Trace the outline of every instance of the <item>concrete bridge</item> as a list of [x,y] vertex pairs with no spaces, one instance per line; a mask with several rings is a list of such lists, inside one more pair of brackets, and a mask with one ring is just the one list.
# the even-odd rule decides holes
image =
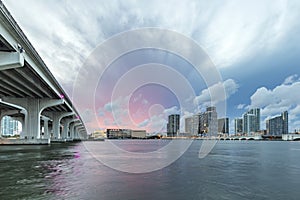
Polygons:
[[[65,92],[56,80],[18,25],[0,0],[0,120],[5,116],[10,116],[22,123],[22,128],[21,139],[33,140],[50,139],[53,141],[65,139],[63,140],[81,139],[86,138],[87,134],[84,124],[78,112]],[[41,133],[42,127],[44,131]]]
[[300,134],[283,134],[282,136],[282,140],[287,141],[296,141],[300,140]]
[[260,140],[262,139],[261,135],[255,135],[251,136],[237,136],[221,137],[217,139],[221,140]]

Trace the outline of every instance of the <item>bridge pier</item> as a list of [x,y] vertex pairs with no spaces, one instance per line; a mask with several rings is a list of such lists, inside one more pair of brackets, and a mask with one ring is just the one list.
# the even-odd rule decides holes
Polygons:
[[[3,115],[2,111],[13,110],[24,110],[23,115],[16,114],[10,115],[19,119],[23,122],[22,127],[21,139],[17,143],[24,144],[44,144],[45,139],[41,139],[41,115],[43,111],[54,112],[54,111],[61,112],[60,114],[53,114],[53,124],[52,126],[54,137],[61,138],[60,129],[60,121],[63,116],[69,116],[68,111],[79,115],[71,100],[41,58],[24,33],[13,18],[4,5],[0,3],[0,52],[0,103],[0,114]],[[49,137],[49,119],[44,121],[44,129],[45,137]],[[65,122],[65,127],[64,134],[68,132],[69,122]],[[5,141],[5,143],[15,143],[11,141]],[[83,124],[83,120],[79,121]],[[53,107],[50,109],[46,108]]]
[[28,112],[25,116],[25,122],[23,127],[22,127],[24,134],[24,138],[27,139],[40,139],[40,117],[41,113],[45,108],[62,104],[64,101],[60,99],[46,99],[26,98],[18,98],[4,97],[2,101],[19,106],[23,108]]
[[78,132],[78,137],[79,139],[83,139],[83,133],[85,132],[85,128],[83,127],[79,127]]
[[75,136],[75,130],[76,126],[80,125],[80,123],[75,121],[71,123],[70,128],[70,136],[72,139],[76,139]]
[[[22,128],[24,127],[25,121],[25,116],[21,117],[22,116],[18,117],[12,117],[12,119],[20,122],[22,126]],[[24,138],[24,137],[23,128],[22,130],[22,132],[20,134],[20,138]]]
[[69,133],[70,127],[69,127],[71,122],[75,119],[69,118],[64,118],[66,119],[62,119],[63,127],[63,132],[62,137],[65,138],[69,138]]
[[45,115],[49,117],[53,120],[52,125],[53,134],[53,138],[51,139],[61,139],[62,137],[62,135],[60,129],[60,123],[62,118],[65,117],[72,115],[74,115],[74,112],[44,112]]
[[80,139],[79,134],[79,132],[81,128],[81,124],[77,124],[79,125],[75,125],[74,130],[74,139]]
[[51,136],[49,132],[49,124],[50,118],[44,116],[43,115],[41,120],[43,121],[44,133],[44,137],[45,139],[49,139]]
[[63,122],[64,129],[63,130],[63,137],[68,138],[69,138],[73,139],[74,133],[74,123],[77,121],[79,121],[79,119],[74,119],[68,118],[70,119],[64,119]]

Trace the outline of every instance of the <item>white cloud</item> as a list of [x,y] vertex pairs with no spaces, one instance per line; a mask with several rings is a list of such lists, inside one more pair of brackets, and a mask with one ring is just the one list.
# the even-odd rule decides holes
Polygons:
[[[221,7],[217,7],[217,10],[214,15],[210,16],[208,25],[204,30],[204,34],[203,38],[204,44],[216,65],[220,67],[226,67],[243,60],[248,59],[256,55],[265,50],[270,51],[274,50],[282,40],[289,32],[288,32],[295,24],[296,16],[293,15],[294,9],[292,9],[290,4],[284,1],[249,1],[238,4],[234,1],[228,1]],[[299,7],[299,4],[293,6]]]
[[262,87],[260,88],[258,88],[254,94],[250,97],[251,101],[251,106],[254,107],[264,107],[273,103],[274,103],[274,101],[278,102],[280,100],[275,98],[278,98],[274,95],[273,91],[266,89],[268,88]]
[[300,79],[299,79],[297,74],[292,75],[290,76],[285,79],[283,84],[287,85],[296,82],[294,81],[300,80]]
[[102,107],[104,108],[100,108],[97,110],[103,110],[107,112],[103,114],[105,115],[100,117],[104,118],[112,117],[115,125],[121,126],[124,128],[131,125],[132,123],[129,116],[128,104],[129,100],[130,97],[128,96],[126,97],[119,97],[112,101],[107,103]]
[[[205,48],[215,64],[219,67],[225,67],[257,54],[261,51],[273,49],[294,27],[299,18],[299,4],[294,2],[278,1],[249,1],[238,4],[234,1],[228,1],[220,3],[212,1],[208,2],[195,0],[188,3],[181,1],[172,2],[155,0],[150,2],[142,1],[109,1],[101,2],[92,0],[88,3],[78,0],[53,2],[32,0],[21,1],[15,0],[3,1],[55,76],[63,85],[73,81],[79,68],[90,53],[97,45],[113,35],[124,31],[141,27],[160,27],[177,31],[191,37]],[[31,9],[23,9],[28,6]]]
[[105,116],[105,113],[103,108],[99,108],[98,111],[98,116],[101,117]]
[[239,104],[238,106],[237,104],[237,109],[241,110],[239,109],[245,109],[245,106],[247,105],[243,104]]
[[[150,2],[146,1],[111,1],[101,2],[92,0],[88,3],[78,0],[53,2],[32,0],[21,1],[15,0],[4,0],[5,4],[54,75],[63,86],[68,85],[74,81],[79,69],[87,57],[96,46],[113,35],[124,31],[142,27],[157,27],[170,29],[189,36],[201,45],[219,68],[227,67],[264,52],[271,52],[277,48],[282,48],[283,39],[289,38],[289,34],[293,34],[300,17],[299,9],[300,5],[297,1],[250,1],[237,4],[236,2],[231,0],[221,3],[213,1],[180,1],[174,2],[155,0]],[[284,84],[272,90],[265,88],[260,88],[251,98],[251,105],[263,106],[262,113],[269,114],[276,112],[276,106],[284,108],[298,105],[299,93],[295,92],[297,76],[293,75],[285,80]],[[238,90],[238,85],[234,80],[229,79],[221,83],[211,86],[213,93],[214,101],[222,101],[227,99]],[[196,97],[194,102],[199,105],[210,105],[211,95],[207,88]],[[116,113],[123,115],[128,114],[124,106],[119,106],[115,104],[108,104],[102,109],[110,113],[114,108]],[[226,91],[226,96],[221,95],[223,90],[222,83]],[[104,114],[99,111],[100,116]],[[290,98],[282,98],[285,96]],[[23,8],[30,7],[30,9]]]
[[155,116],[151,116],[150,121],[147,128],[150,133],[161,133],[165,131],[166,129],[167,120],[165,119],[163,115],[153,115]]
[[223,82],[219,82],[213,85],[208,88],[201,91],[200,95],[195,97],[194,102],[197,105],[201,105],[199,104],[206,105],[212,104],[214,105],[229,98],[232,95],[238,91],[239,85],[232,79],[228,79]]
[[148,125],[150,120],[149,119],[145,119],[145,120],[138,124],[139,129],[140,128],[144,127]]
[[167,116],[174,114],[180,114],[180,110],[177,106],[173,106],[173,107],[168,108],[163,111],[163,113]]
[[251,105],[248,107],[257,107],[261,108],[261,114],[263,119],[267,119],[274,116],[278,115],[285,110],[289,110],[290,130],[293,130],[300,119],[300,80],[295,78],[299,77],[296,75],[292,75],[294,76],[287,77],[284,82],[273,89],[268,89],[264,87],[258,88],[255,93],[251,97]]

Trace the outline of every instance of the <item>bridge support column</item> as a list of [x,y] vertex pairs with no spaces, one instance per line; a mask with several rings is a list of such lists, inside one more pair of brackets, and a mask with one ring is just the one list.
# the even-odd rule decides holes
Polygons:
[[76,123],[73,123],[80,120],[78,119],[64,119],[63,122],[64,129],[63,130],[63,135],[65,138],[69,138],[73,139],[74,129],[74,124]]
[[80,127],[78,130],[78,135],[79,139],[83,139],[85,137],[83,136],[85,132],[85,128],[84,127]]
[[40,139],[40,117],[41,113],[45,108],[57,105],[64,103],[64,100],[60,99],[46,99],[26,98],[14,98],[4,97],[2,101],[6,102],[19,106],[23,108],[27,111],[27,115],[25,117],[25,122],[24,133],[24,138],[31,139]]
[[53,135],[53,139],[61,139],[62,137],[62,135],[60,131],[60,122],[63,117],[66,117],[74,114],[74,112],[46,112],[42,113],[49,117],[53,120],[52,125]]
[[69,138],[69,126],[73,119],[69,118],[66,118],[62,120],[63,126],[63,130],[62,137],[65,138]]
[[44,119],[44,134],[46,138],[50,138],[49,131],[49,119]]
[[80,123],[75,121],[72,123],[71,122],[70,129],[70,137],[73,139],[75,139],[75,130],[76,126],[80,125]]
[[21,123],[22,127],[22,132],[20,134],[20,138],[24,138],[23,128],[25,125],[25,116],[23,117],[19,116],[21,117],[13,117],[13,120],[19,121]]
[[80,138],[79,135],[79,129],[81,128],[81,124],[79,124],[75,126],[74,129],[74,137],[75,139],[79,139]]
[[49,120],[51,120],[47,117],[43,116],[42,118],[43,122],[44,126],[43,124],[44,130],[44,139],[49,139],[50,138],[49,127]]

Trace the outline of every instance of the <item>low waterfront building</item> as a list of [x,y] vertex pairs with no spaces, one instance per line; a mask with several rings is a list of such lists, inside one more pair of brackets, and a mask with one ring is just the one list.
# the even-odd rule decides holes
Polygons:
[[147,135],[146,130],[140,130],[122,129],[107,129],[106,133],[106,137],[109,139],[142,139],[146,139],[147,137]]
[[147,136],[146,131],[147,130],[131,130],[131,138],[134,139],[146,139]]
[[97,139],[98,138],[103,138],[107,137],[105,130],[97,130],[93,132],[90,137]]
[[107,138],[110,139],[120,139],[131,138],[131,131],[128,129],[107,129]]

